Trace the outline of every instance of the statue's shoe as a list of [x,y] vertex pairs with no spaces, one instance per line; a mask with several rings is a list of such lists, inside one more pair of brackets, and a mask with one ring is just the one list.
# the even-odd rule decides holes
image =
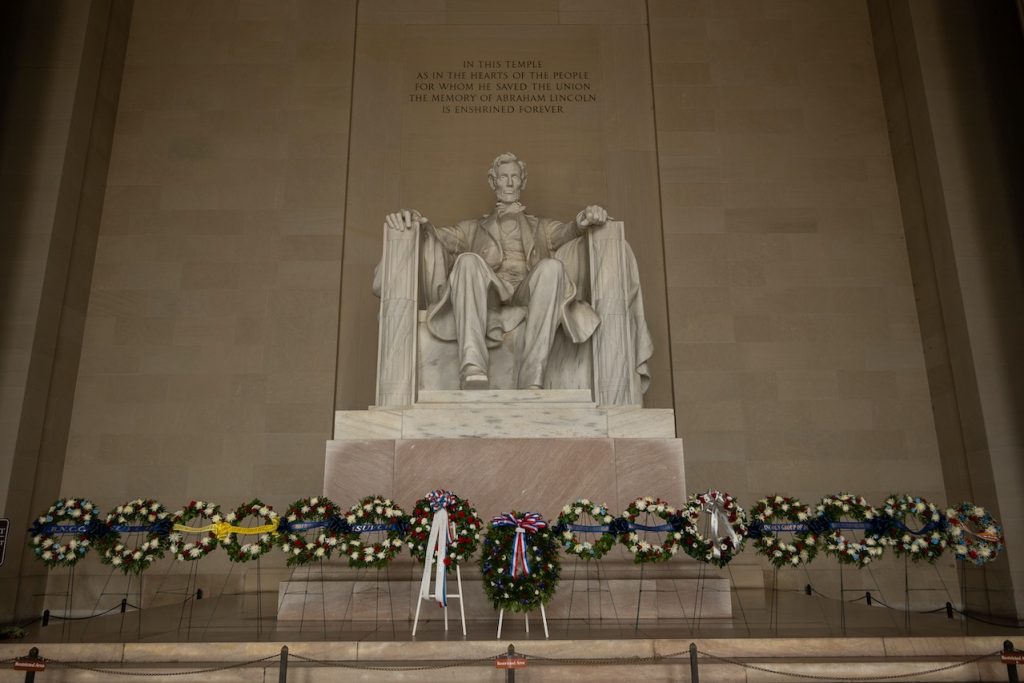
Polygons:
[[481,369],[475,366],[467,366],[463,373],[461,381],[461,388],[464,390],[484,390],[489,388],[489,379],[487,374]]

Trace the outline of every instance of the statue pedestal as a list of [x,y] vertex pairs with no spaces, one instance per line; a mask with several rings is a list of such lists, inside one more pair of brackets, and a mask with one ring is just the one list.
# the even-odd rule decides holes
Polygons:
[[[617,515],[637,496],[657,496],[680,506],[686,501],[682,440],[675,438],[674,411],[625,406],[598,407],[591,399],[591,390],[483,391],[419,391],[418,402],[410,407],[336,412],[335,438],[327,443],[323,493],[344,508],[367,495],[388,495],[407,511],[430,490],[444,487],[470,500],[485,520],[509,510],[538,512],[553,521],[564,506],[582,496],[605,504]],[[731,615],[730,585],[722,573],[680,555],[665,564],[639,566],[619,547],[599,562],[588,563],[563,557],[562,583],[547,612],[551,618],[580,618],[588,599],[594,600],[586,619],[600,612],[604,618],[633,619],[640,609],[640,618],[727,617]],[[363,619],[386,618],[377,611],[384,605],[399,618],[412,618],[422,568],[403,555],[386,573],[360,572],[335,566],[321,581],[299,575],[280,585],[279,620],[296,619],[328,610],[328,618]],[[463,568],[467,618],[495,618],[484,596],[475,562]],[[388,591],[387,601],[377,592]]]
[[447,488],[470,500],[485,519],[511,509],[536,511],[553,520],[564,505],[581,496],[606,503],[616,513],[640,495],[658,496],[681,505],[685,498],[682,441],[674,437],[673,411],[623,406],[599,407],[589,400],[588,390],[494,391],[421,391],[421,401],[412,407],[337,412],[334,440],[327,442],[324,494],[342,506],[349,505],[365,495],[388,495],[406,507],[434,488]]

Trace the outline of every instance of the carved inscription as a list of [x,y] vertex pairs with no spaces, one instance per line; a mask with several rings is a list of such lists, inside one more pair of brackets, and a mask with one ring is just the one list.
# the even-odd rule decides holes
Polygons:
[[541,60],[497,59],[464,60],[459,68],[417,71],[413,84],[413,91],[407,94],[410,102],[435,107],[443,114],[565,114],[571,107],[594,105],[598,97],[589,71],[550,66]]

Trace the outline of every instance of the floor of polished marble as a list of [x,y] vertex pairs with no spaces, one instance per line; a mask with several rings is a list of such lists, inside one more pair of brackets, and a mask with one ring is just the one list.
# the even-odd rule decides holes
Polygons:
[[[412,620],[383,618],[377,621],[328,621],[311,616],[301,621],[277,621],[274,617],[278,593],[263,592],[257,606],[256,593],[183,602],[121,613],[116,599],[111,612],[94,618],[65,620],[52,616],[47,627],[38,622],[27,627],[27,639],[36,642],[191,642],[320,641],[347,642],[488,640],[496,638],[497,618],[466,621],[467,635],[463,636],[457,607],[450,607],[447,632],[439,609],[424,604],[415,638],[411,637]],[[635,619],[635,615],[599,613],[596,606],[580,618],[548,620],[551,640],[602,640],[688,638],[742,638],[924,636],[982,636],[1009,632],[1008,628],[964,618],[954,612],[952,620],[943,609],[932,613],[908,612],[857,599],[843,601],[802,591],[776,591],[737,589],[733,591],[733,617],[713,619],[679,618]],[[528,634],[523,615],[505,615],[502,639],[536,640],[545,638],[539,612],[530,614]]]

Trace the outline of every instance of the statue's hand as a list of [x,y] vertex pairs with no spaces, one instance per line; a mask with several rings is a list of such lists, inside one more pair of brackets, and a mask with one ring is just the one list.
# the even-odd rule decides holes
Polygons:
[[403,231],[430,222],[416,210],[402,210],[388,214],[385,219],[385,224],[388,228],[399,231]]
[[579,212],[576,218],[576,222],[579,227],[587,227],[603,225],[609,218],[607,211],[601,206],[593,205],[587,207]]

